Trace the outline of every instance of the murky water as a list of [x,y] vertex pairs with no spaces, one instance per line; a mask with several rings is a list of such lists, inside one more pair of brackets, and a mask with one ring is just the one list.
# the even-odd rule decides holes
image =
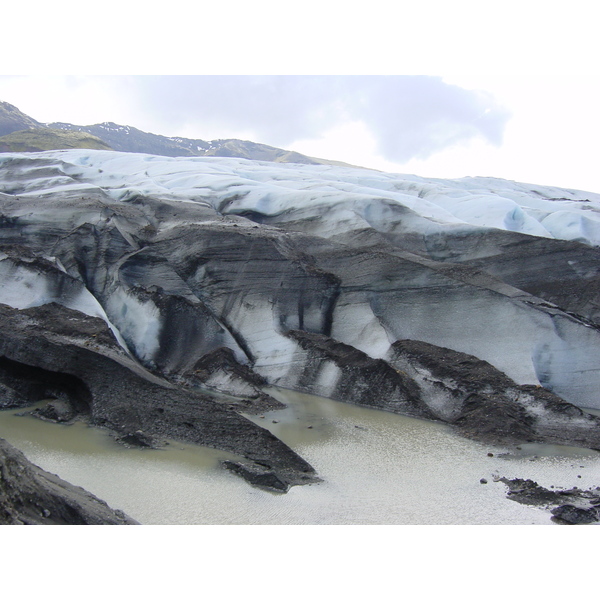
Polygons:
[[324,483],[292,488],[285,496],[256,489],[217,465],[226,453],[174,442],[164,450],[130,449],[120,446],[104,431],[81,424],[59,425],[13,414],[20,411],[0,412],[0,434],[39,466],[85,488],[144,524],[550,524],[549,515],[537,508],[523,506],[505,498],[506,486],[493,480],[493,475],[535,479],[540,485],[585,488],[600,485],[600,453],[560,446],[524,445],[518,452],[493,448],[458,437],[449,427],[285,390],[273,390],[273,394],[290,406],[286,409],[251,418],[280,437],[316,468]]

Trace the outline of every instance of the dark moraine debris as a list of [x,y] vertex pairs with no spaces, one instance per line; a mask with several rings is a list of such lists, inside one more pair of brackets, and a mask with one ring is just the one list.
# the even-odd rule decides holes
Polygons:
[[138,524],[120,510],[113,510],[104,502],[82,488],[73,485],[31,463],[23,454],[3,439],[0,439],[0,524],[7,525],[23,524],[28,525],[45,524],[68,525],[109,525]]
[[132,359],[117,343],[109,328],[103,320],[52,303],[33,308],[19,310],[0,304],[0,382],[28,398],[31,404],[45,398],[59,398],[91,424],[108,428],[128,442],[151,440],[177,439],[231,452],[250,462],[266,463],[287,486],[310,483],[315,469],[272,434],[226,406],[222,406],[209,395],[171,383],[148,372]]
[[29,402],[27,398],[22,395],[15,389],[6,385],[0,381],[0,409],[5,409],[16,408],[27,405]]
[[238,363],[232,349],[222,347],[207,354],[195,363],[190,372],[179,377],[182,381],[208,388],[220,393],[220,395],[213,397],[215,401],[228,405],[244,413],[255,414],[284,408],[285,405],[266,393],[262,390],[268,383],[266,379],[254,371],[249,366]]
[[510,499],[525,505],[538,506],[551,511],[553,521],[559,524],[587,524],[600,521],[600,486],[594,489],[584,490],[577,488],[562,490],[549,490],[539,485],[533,480],[499,478],[497,481],[503,482],[509,489],[507,496]]
[[57,398],[49,402],[44,406],[36,409],[31,412],[31,415],[49,421],[60,423],[66,423],[76,418],[77,412],[69,401],[66,399]]
[[542,442],[600,449],[600,418],[587,413],[548,390],[538,386],[518,384],[487,362],[468,354],[414,340],[399,340],[393,344],[390,351],[386,357],[391,366],[403,372],[414,380],[419,389],[421,396],[435,416],[453,425],[465,436],[484,442],[503,445],[527,442]]
[[322,370],[329,364],[335,367],[338,371],[337,381],[327,395],[334,399],[386,410],[412,416],[432,419],[436,418],[424,402],[414,381],[401,372],[393,368],[384,360],[372,358],[360,350],[324,335],[305,331],[291,330],[286,335],[297,342],[307,354],[297,387],[310,393],[318,393],[314,386]]
[[524,407],[514,402],[507,401],[502,396],[471,394],[464,400],[461,415],[454,423],[465,436],[492,443],[515,443],[529,441],[533,441],[536,437],[534,430],[534,417],[528,413]]
[[[223,466],[227,469],[235,473],[253,485],[271,492],[285,493],[289,490],[290,486],[285,477],[281,477],[281,474],[271,468],[269,464],[265,463],[251,463],[247,462],[223,461]],[[313,483],[321,480],[306,474],[306,479]]]
[[300,366],[294,386],[304,391],[362,405],[420,418],[443,421],[455,427],[462,435],[481,442],[503,446],[529,442],[550,443],[600,449],[600,418],[587,413],[540,386],[520,385],[486,361],[471,355],[417,340],[399,340],[393,343],[385,358],[376,359],[355,348],[324,335],[305,331],[291,330],[285,335],[297,342],[299,348],[295,363]]

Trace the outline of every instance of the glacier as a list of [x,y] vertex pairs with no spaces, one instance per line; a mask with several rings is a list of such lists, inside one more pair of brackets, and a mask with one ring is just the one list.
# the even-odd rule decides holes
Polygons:
[[[1,341],[0,389],[14,389],[24,403],[38,398],[16,374],[27,365],[55,396],[74,398],[83,388],[90,420],[121,432],[129,430],[181,438],[234,451],[246,459],[235,471],[276,489],[311,480],[314,475],[300,458],[273,459],[283,448],[243,416],[278,404],[268,393],[269,384],[428,419],[441,420],[478,439],[547,441],[600,448],[600,421],[581,409],[600,409],[600,194],[484,177],[444,180],[340,166],[261,162],[236,158],[160,156],[92,150],[0,154],[0,298],[7,324]],[[127,370],[147,396],[115,389],[105,401],[100,381],[54,353],[67,343],[71,358],[106,373]],[[75,335],[68,326],[78,314],[97,333],[105,327],[115,343]],[[193,421],[195,405],[205,418],[214,404],[213,426],[203,429],[201,417]],[[54,376],[58,371],[76,379],[64,387]],[[172,397],[170,408],[158,404],[159,390]],[[27,348],[32,343],[48,349],[47,354]]]

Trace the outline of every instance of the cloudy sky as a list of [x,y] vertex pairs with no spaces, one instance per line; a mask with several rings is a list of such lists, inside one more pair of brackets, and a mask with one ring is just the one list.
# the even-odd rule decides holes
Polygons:
[[[41,122],[62,121],[85,125],[109,120],[155,133],[205,139],[235,137],[382,170],[436,177],[491,176],[600,192],[599,146],[600,134],[600,84],[593,3],[511,2],[426,2],[413,3],[370,2],[368,14],[357,5],[306,1],[299,10],[282,9],[281,4],[268,1],[204,8],[182,20],[183,3],[174,0],[171,13],[100,13],[83,25],[75,18],[65,39],[48,36],[48,50],[22,56],[0,78],[0,97]],[[38,30],[43,39],[47,27]]]

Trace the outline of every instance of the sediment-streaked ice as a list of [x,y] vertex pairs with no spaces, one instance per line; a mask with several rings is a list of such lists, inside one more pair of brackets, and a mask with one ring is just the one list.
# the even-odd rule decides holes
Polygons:
[[31,308],[54,302],[105,321],[122,347],[128,352],[128,346],[123,339],[119,330],[111,321],[99,301],[78,281],[70,277],[60,269],[45,271],[33,265],[21,264],[16,263],[4,253],[0,253],[0,280],[2,284],[0,288],[0,303],[19,309]]
[[[481,282],[474,273],[445,275],[425,256],[440,234],[469,245],[470,259],[487,256],[486,236],[492,229],[541,238],[578,241],[590,247],[600,246],[600,194],[481,177],[445,180],[335,166],[283,164],[216,157],[175,158],[94,150],[68,150],[41,153],[0,155],[0,166],[6,174],[0,185],[3,200],[12,212],[6,216],[5,243],[21,243],[21,230],[43,245],[47,239],[65,241],[77,228],[90,225],[81,235],[81,252],[97,243],[89,274],[77,266],[78,256],[71,256],[69,293],[27,267],[0,260],[4,284],[0,300],[18,308],[56,301],[101,318],[118,330],[136,357],[149,364],[158,356],[169,309],[155,305],[152,294],[180,298],[205,318],[207,344],[197,343],[196,351],[211,350],[212,335],[276,384],[296,381],[302,352],[285,331],[298,328],[326,334],[375,358],[383,357],[396,339],[415,339],[474,355],[491,363],[519,383],[543,384],[572,402],[600,408],[599,330],[566,313],[536,306],[507,284]],[[338,377],[328,366],[319,376],[319,389],[329,389]],[[196,241],[205,235],[215,243],[227,237],[224,254]],[[282,264],[295,266],[281,269],[280,292],[267,269]],[[427,246],[422,256],[409,256],[411,243]],[[182,366],[183,358],[163,357],[164,365]],[[193,252],[176,240],[187,233]],[[442,243],[438,261],[453,255]],[[362,243],[374,250],[351,256],[350,249],[363,250]],[[95,281],[107,282],[106,289],[92,289]],[[27,203],[40,196],[39,211]],[[137,234],[149,227],[157,237]],[[335,309],[329,314],[327,304],[335,297]],[[120,239],[114,251],[109,234]],[[306,234],[295,247],[294,234]],[[43,201],[52,196],[54,202],[46,209]],[[305,258],[315,247],[314,262]],[[246,272],[250,262],[261,267]],[[293,293],[284,289],[293,279]],[[596,275],[582,272],[583,280]]]

